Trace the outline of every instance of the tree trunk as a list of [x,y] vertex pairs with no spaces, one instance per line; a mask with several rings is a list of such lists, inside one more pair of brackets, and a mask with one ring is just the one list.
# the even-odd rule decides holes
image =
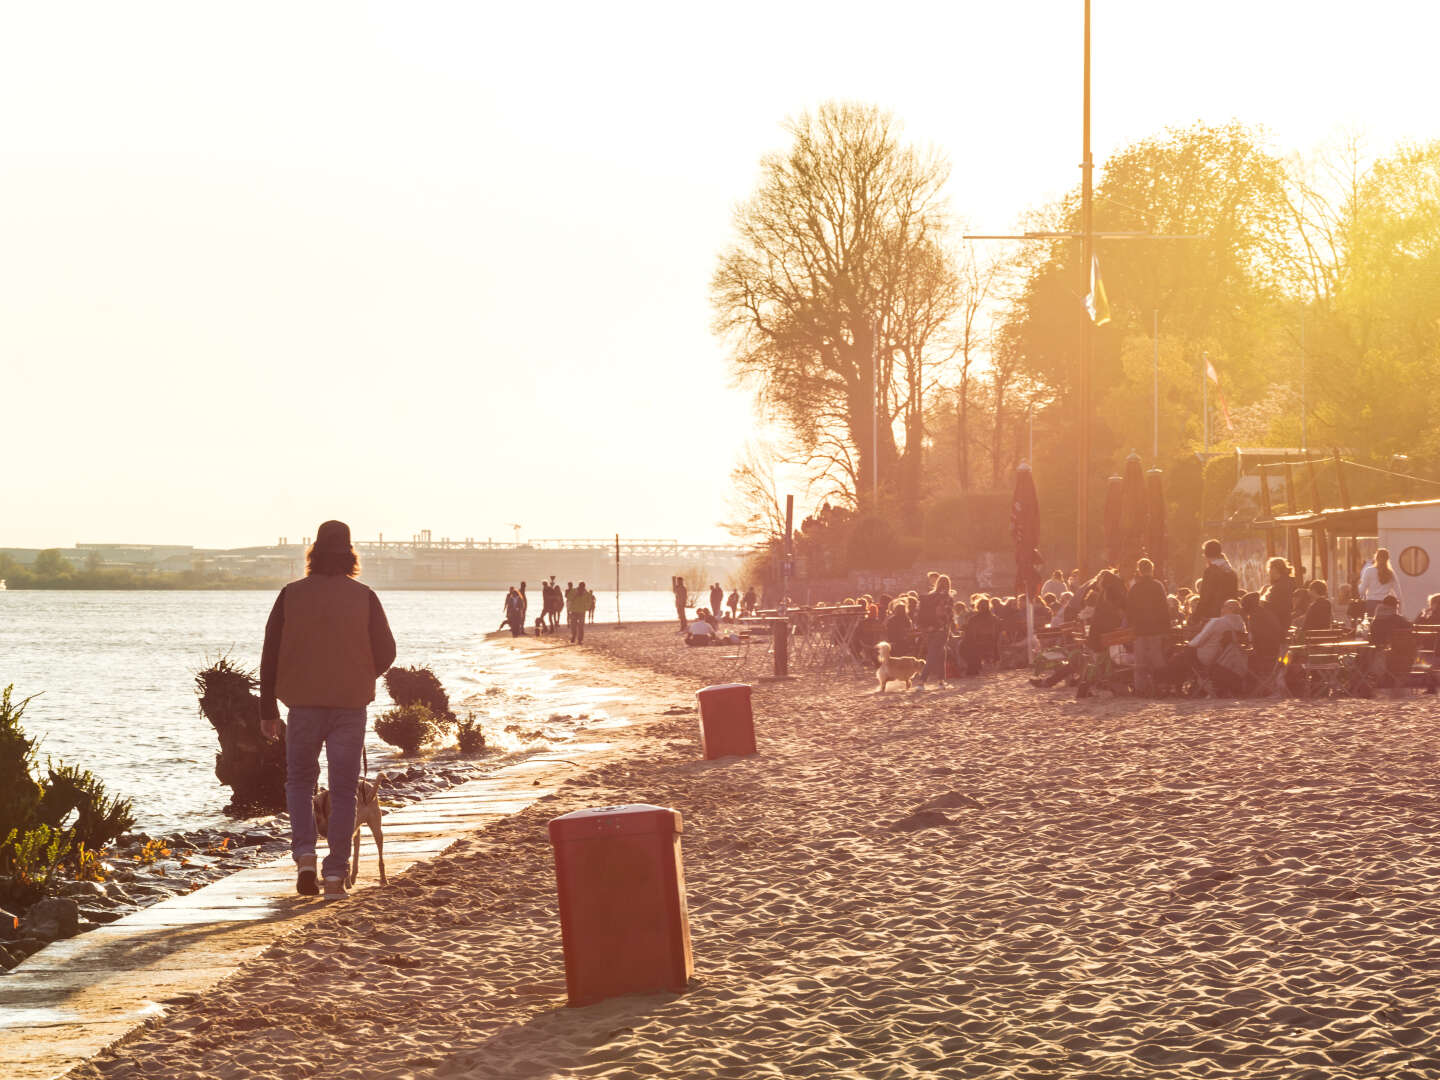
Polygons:
[[968,369],[962,373],[959,391],[959,396],[957,412],[957,460],[959,487],[963,493],[969,490],[968,420]]
[[1002,445],[1004,414],[1004,388],[997,377],[996,384],[994,425],[992,439],[992,490],[1000,490],[1002,471]]

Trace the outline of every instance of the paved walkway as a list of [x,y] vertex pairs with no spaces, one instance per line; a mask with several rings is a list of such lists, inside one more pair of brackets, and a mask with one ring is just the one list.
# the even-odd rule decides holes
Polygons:
[[[89,1058],[170,1003],[203,992],[325,907],[322,902],[293,894],[293,864],[288,855],[147,908],[85,934],[49,945],[0,979],[0,1076],[8,1080],[50,1080]],[[525,808],[576,772],[577,763],[588,769],[623,749],[612,742],[580,741],[501,769],[385,815],[384,824],[387,873],[393,876],[447,848],[457,837]],[[373,887],[377,879],[374,847],[366,830],[357,889]]]

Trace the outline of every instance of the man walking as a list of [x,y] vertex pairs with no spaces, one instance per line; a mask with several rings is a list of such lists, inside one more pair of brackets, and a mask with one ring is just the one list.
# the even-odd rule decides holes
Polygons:
[[[316,896],[316,829],[312,805],[322,745],[326,753],[331,806],[327,840],[329,849],[323,865],[325,900],[344,899],[366,725],[366,707],[375,697],[375,680],[393,664],[397,649],[382,606],[374,591],[356,581],[360,565],[346,524],[333,520],[322,523],[306,556],[306,577],[286,585],[277,597],[267,622],[261,664],[261,732],[271,740],[286,731],[286,800],[291,824],[292,852],[297,868],[297,893]],[[288,706],[288,723],[282,728],[276,698]]]

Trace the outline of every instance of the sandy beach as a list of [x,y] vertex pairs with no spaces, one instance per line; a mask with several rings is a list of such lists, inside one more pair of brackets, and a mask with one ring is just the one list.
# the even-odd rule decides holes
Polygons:
[[[1031,689],[1018,672],[967,680],[948,690],[874,695],[864,676],[807,677],[756,685],[757,757],[701,762],[693,692],[725,671],[724,649],[685,650],[669,625],[590,630],[584,650],[524,639],[516,648],[555,650],[547,660],[585,680],[621,686],[652,718],[628,759],[573,778],[556,794],[299,928],[205,996],[175,1006],[72,1075],[85,1078],[558,1077],[1368,1077],[1440,1075],[1440,926],[1435,699],[1244,702],[1138,702]],[[571,810],[629,802],[652,802],[681,810],[696,976],[688,992],[618,999],[583,1009],[567,1009],[547,820]]]

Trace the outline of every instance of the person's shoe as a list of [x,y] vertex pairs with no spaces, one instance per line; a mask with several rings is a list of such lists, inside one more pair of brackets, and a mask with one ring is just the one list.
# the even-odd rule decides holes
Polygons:
[[296,857],[297,869],[296,890],[297,894],[305,896],[313,896],[318,895],[316,861],[316,855]]
[[327,902],[341,900],[347,898],[344,880],[340,878],[325,877],[323,899]]

